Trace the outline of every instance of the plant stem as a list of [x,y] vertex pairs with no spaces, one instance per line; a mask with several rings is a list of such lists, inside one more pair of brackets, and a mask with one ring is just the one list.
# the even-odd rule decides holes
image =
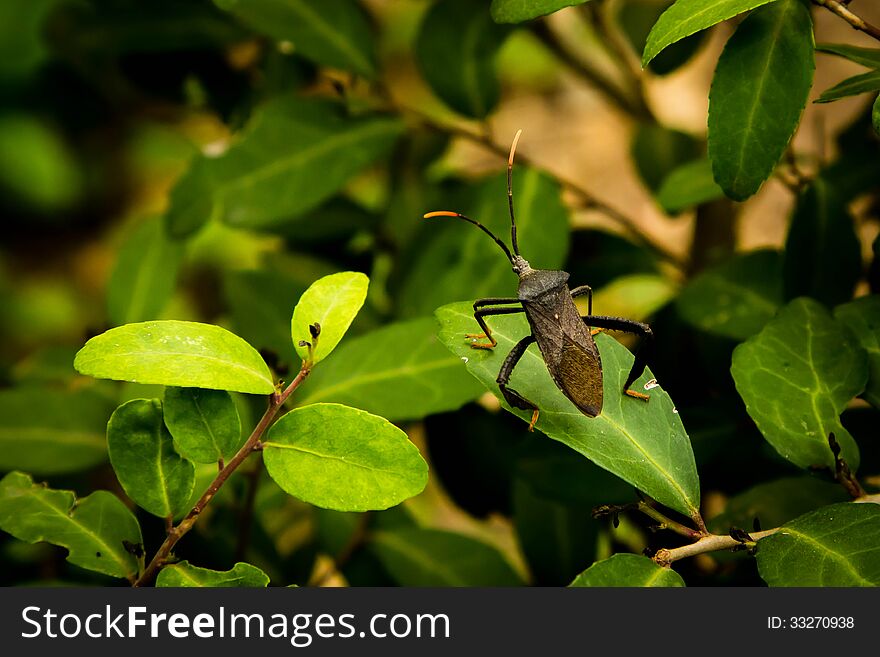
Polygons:
[[286,400],[310,374],[311,363],[306,360],[295,378],[282,393],[273,393],[269,400],[269,406],[250,436],[240,449],[218,474],[183,520],[169,531],[168,535],[141,576],[132,585],[138,587],[150,583],[167,560],[176,543],[191,529],[204,509],[231,475],[251,453],[260,447],[262,437],[274,421]]
[[855,14],[846,6],[848,3],[835,0],[812,0],[813,3],[823,7],[834,13],[850,24],[855,29],[861,31],[869,35],[875,39],[880,40],[880,28],[869,23]]
[[[732,536],[710,534],[703,536],[691,544],[676,548],[661,548],[653,557],[654,561],[661,565],[668,566],[673,562],[681,559],[709,552],[730,549],[743,544]],[[775,528],[764,531],[754,532],[749,534],[755,541],[779,531],[780,528]]]
[[705,527],[702,523],[702,519],[698,522],[703,526],[698,531],[668,517],[660,511],[641,499],[639,502],[623,505],[616,505],[606,504],[595,508],[592,513],[593,517],[597,518],[619,513],[624,511],[635,510],[640,512],[658,522],[660,529],[668,529],[686,538],[696,540],[706,535]]

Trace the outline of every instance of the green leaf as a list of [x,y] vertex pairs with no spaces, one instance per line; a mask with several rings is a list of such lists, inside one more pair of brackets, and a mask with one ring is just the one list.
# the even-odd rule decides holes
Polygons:
[[[644,319],[652,315],[675,297],[678,287],[666,277],[655,274],[634,274],[621,276],[593,292],[593,308],[595,314],[628,317],[634,319]],[[588,310],[586,299],[578,299],[577,305],[585,315]]]
[[768,250],[760,250],[736,255],[722,264],[701,273],[690,282],[677,299],[677,308],[682,318],[692,325],[706,332],[738,340],[743,340],[758,332],[776,313],[783,302],[782,293],[782,258],[779,252]]
[[44,35],[45,23],[61,0],[7,0],[0,4],[0,78],[21,78],[35,70],[48,56]]
[[369,284],[368,276],[358,272],[339,272],[318,279],[305,291],[294,309],[291,321],[291,334],[296,351],[302,360],[309,359],[309,348],[299,345],[299,341],[315,342],[310,333],[310,326],[316,323],[320,324],[320,333],[311,360],[314,365],[330,354],[340,341],[363,305]]
[[397,582],[403,586],[435,587],[444,586],[458,587],[475,586],[517,586],[523,583],[498,551],[493,547],[461,534],[431,529],[413,528],[401,528],[396,530],[377,531],[371,535],[368,547]]
[[97,491],[78,501],[72,491],[54,490],[43,484],[35,484],[29,475],[12,471],[0,481],[0,528],[21,540],[31,543],[44,541],[67,548],[69,552],[67,560],[80,567],[112,576],[133,580],[138,572],[138,561],[128,548],[144,547],[140,528],[134,516],[117,497],[106,491]]
[[595,563],[589,568],[578,576],[569,586],[574,587],[684,587],[685,583],[681,576],[669,568],[664,568],[645,556],[623,553],[617,553],[606,559]]
[[425,79],[436,94],[453,109],[469,117],[485,118],[498,102],[500,91],[493,61],[512,28],[496,24],[483,3],[470,0],[444,0],[434,4],[428,11],[421,25],[415,44],[416,61]]
[[[621,390],[633,360],[628,350],[607,335],[598,335],[597,340],[603,362],[604,408],[597,418],[589,418],[580,413],[555,385],[538,350],[533,346],[524,355],[513,374],[510,384],[539,407],[540,415],[536,428],[550,437],[563,443],[646,493],[664,505],[690,516],[697,514],[700,499],[699,482],[689,440],[671,400],[661,388],[652,388],[650,401],[646,403],[624,396]],[[461,302],[438,309],[437,316],[441,325],[440,338],[452,352],[466,360],[467,369],[502,401],[502,405],[527,422],[533,413],[507,407],[495,381],[503,361],[515,343],[531,331],[523,315],[493,317],[488,322],[499,345],[491,351],[472,349],[463,334],[474,332],[476,324],[470,303]],[[647,369],[634,386],[638,390],[653,376]]]
[[653,123],[638,124],[630,146],[631,154],[640,177],[648,189],[657,193],[670,171],[692,161],[701,155],[702,147],[697,139],[686,133]]
[[880,295],[869,295],[837,307],[834,311],[834,315],[837,320],[847,326],[855,335],[868,356],[869,377],[863,396],[866,400],[876,408],[880,409]]
[[168,320],[130,324],[111,329],[89,340],[76,356],[74,366],[81,374],[101,378],[170,386],[206,388],[267,395],[275,391],[274,381],[268,367],[256,351],[242,339],[220,327],[201,323]]
[[316,2],[305,0],[214,0],[219,7],[232,13],[248,26],[278,41],[290,41],[303,56],[323,65],[347,70],[372,78],[376,72],[376,55],[374,51],[374,39],[368,18],[358,3],[352,0],[323,0]]
[[772,4],[755,11],[746,18],[728,42],[718,62],[710,93],[708,132],[709,154],[716,181],[730,198],[741,201],[753,195],[770,175],[783,154],[798,125],[812,85],[815,66],[812,23],[808,7],[800,0],[778,0]]
[[678,167],[670,173],[663,181],[657,193],[657,200],[664,211],[670,214],[674,214],[698,205],[723,197],[724,192],[714,180],[711,162],[705,158]]
[[363,409],[393,421],[420,419],[431,414],[455,410],[480,396],[485,390],[461,366],[461,360],[450,353],[436,337],[436,321],[430,317],[391,324],[348,341],[336,351],[332,358],[311,374],[304,395],[296,400],[302,405],[318,402],[336,402]]
[[[516,276],[512,273],[510,263],[495,243],[479,229],[453,217],[424,220],[421,235],[426,243],[400,275],[401,287],[398,293],[398,314],[404,317],[416,317],[430,314],[441,305],[463,299],[478,297],[509,296],[516,291]],[[561,267],[565,260],[569,243],[568,213],[561,200],[561,189],[554,179],[535,169],[519,168],[512,173],[518,232],[518,242],[525,258],[535,267],[550,269]],[[502,174],[488,178],[467,190],[461,206],[447,206],[479,221],[501,237],[509,236],[510,224],[506,200],[506,176]]]
[[830,306],[845,302],[852,298],[853,291],[861,275],[861,249],[853,218],[848,209],[847,200],[839,194],[837,186],[819,176],[800,196],[793,214],[786,242],[783,266],[784,288],[786,300],[801,296],[810,296]]
[[880,70],[876,70],[854,76],[846,79],[823,92],[815,102],[818,103],[829,103],[847,97],[880,90]]
[[136,399],[122,405],[114,411],[107,425],[107,441],[110,460],[119,481],[128,496],[138,505],[154,515],[164,518],[178,516],[185,508],[194,487],[194,465],[175,452],[172,437],[164,424],[162,404],[159,400]]
[[880,586],[880,505],[869,503],[843,503],[822,508],[802,516],[782,526],[779,531],[758,541],[757,563],[760,575],[771,586],[814,586],[831,587]]
[[[622,32],[637,53],[644,51],[649,34],[662,13],[672,5],[675,0],[629,0],[618,8],[616,18]],[[706,32],[698,32],[671,45],[648,63],[648,69],[658,75],[666,75],[673,72],[689,61],[705,40]]]
[[385,419],[360,410],[337,404],[321,403],[294,409],[273,425],[264,444],[263,457],[269,475],[287,493],[316,506],[342,511],[385,510],[422,491],[427,482],[427,466],[416,448],[403,432]]
[[87,390],[63,391],[37,387],[20,387],[0,391],[0,470],[23,470],[42,475],[51,475],[85,470],[106,460],[105,428],[112,406],[102,397]]
[[880,68],[880,48],[867,48],[854,46],[847,44],[822,43],[815,46],[816,51],[838,55],[854,62],[870,68]]
[[184,252],[183,243],[171,240],[166,236],[162,222],[157,218],[139,224],[131,233],[121,247],[117,261],[109,281],[107,294],[108,312],[111,323],[116,325],[156,319],[171,297],[175,287],[179,267]]
[[880,95],[878,95],[873,105],[872,112],[872,123],[874,130],[876,134],[880,135]]
[[163,408],[164,422],[173,439],[175,450],[189,460],[199,463],[216,463],[222,459],[227,459],[234,455],[242,443],[241,425],[239,415],[231,395],[226,391],[170,387],[165,389]]
[[829,434],[833,432],[842,450],[841,455],[855,472],[859,462],[858,447],[849,432],[841,425],[839,416],[850,400],[864,389],[868,374],[865,354],[855,339],[834,320],[826,309],[813,299],[801,298],[789,303],[755,336],[738,346],[733,353],[731,373],[748,412],[767,441],[786,459],[803,468],[824,467],[834,470],[834,459],[828,443]]
[[351,117],[338,104],[321,100],[281,97],[263,106],[234,145],[218,157],[199,156],[172,191],[170,208],[166,217],[169,233],[177,237],[191,233],[212,217],[235,227],[251,229],[265,229],[311,210],[340,190],[349,179],[389,151],[402,130],[400,121],[380,116]]
[[177,563],[165,566],[160,572],[156,581],[156,587],[252,587],[259,588],[268,586],[269,578],[262,570],[248,563],[239,562],[229,571],[218,571],[194,566],[185,560]]
[[732,526],[751,531],[755,517],[759,519],[761,525],[766,528],[777,527],[803,514],[825,505],[846,501],[848,496],[840,484],[820,480],[814,477],[801,476],[784,478],[757,485],[729,499],[723,512],[708,523],[710,531],[721,534],[727,534]]
[[642,58],[642,66],[645,67],[655,57],[668,46],[686,37],[750,10],[776,0],[677,0],[659,19],[650,32]]
[[550,14],[567,7],[583,4],[590,0],[492,0],[490,11],[492,19],[497,23],[519,23]]

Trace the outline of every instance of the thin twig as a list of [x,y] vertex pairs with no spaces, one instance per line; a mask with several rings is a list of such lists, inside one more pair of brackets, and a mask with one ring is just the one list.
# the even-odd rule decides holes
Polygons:
[[855,14],[845,5],[849,4],[835,0],[812,0],[813,3],[823,7],[834,13],[850,24],[855,29],[861,31],[880,41],[880,28],[869,23]]
[[183,520],[169,531],[168,535],[141,576],[135,581],[134,586],[141,586],[150,583],[167,560],[176,544],[193,526],[204,509],[231,475],[251,453],[259,448],[261,438],[274,421],[286,400],[310,374],[311,362],[305,361],[296,377],[283,392],[273,394],[270,398],[268,407],[247,441],[219,473]]
[[691,528],[670,518],[643,500],[634,503],[622,505],[607,504],[594,508],[592,514],[594,518],[604,517],[610,515],[615,516],[624,511],[638,511],[659,523],[659,529],[668,529],[688,539],[696,540],[707,534],[704,527],[700,530]]
[[[675,561],[700,554],[716,551],[730,549],[743,544],[742,541],[730,536],[709,534],[688,545],[676,548],[662,548],[656,552],[653,558],[658,564],[667,566]],[[780,527],[763,531],[750,533],[749,536],[755,541],[779,531]]]

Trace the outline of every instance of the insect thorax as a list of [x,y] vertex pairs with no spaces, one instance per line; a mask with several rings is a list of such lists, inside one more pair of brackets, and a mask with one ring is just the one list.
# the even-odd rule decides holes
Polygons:
[[545,295],[549,292],[566,286],[569,278],[569,274],[563,271],[549,270],[529,270],[528,272],[520,276],[520,281],[518,289],[518,295],[520,299],[531,300],[537,299]]

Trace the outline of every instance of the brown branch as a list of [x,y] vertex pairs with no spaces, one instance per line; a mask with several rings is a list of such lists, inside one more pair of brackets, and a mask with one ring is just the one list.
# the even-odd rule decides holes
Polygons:
[[270,398],[269,406],[246,442],[218,474],[187,515],[177,526],[170,529],[166,538],[141,576],[134,582],[134,586],[143,586],[150,583],[168,559],[174,546],[193,526],[207,505],[232,474],[249,455],[261,447],[261,438],[274,421],[286,400],[310,374],[311,362],[305,361],[296,377],[282,393],[275,392]]
[[836,0],[812,0],[813,4],[823,7],[834,13],[850,24],[855,29],[864,32],[880,42],[880,28],[869,23],[855,14],[847,7],[847,3]]
[[[688,545],[676,548],[662,548],[656,552],[653,558],[658,564],[667,566],[675,561],[700,554],[734,548],[739,545],[743,545],[742,541],[730,536],[709,534]],[[776,532],[781,528],[775,528],[764,531],[749,533],[754,542]]]
[[659,523],[658,529],[667,529],[692,540],[697,540],[706,535],[705,526],[698,530],[691,528],[668,517],[660,511],[641,499],[640,501],[635,503],[622,505],[605,504],[595,508],[592,513],[594,519],[610,515],[615,516],[620,512],[631,511],[638,511]]

